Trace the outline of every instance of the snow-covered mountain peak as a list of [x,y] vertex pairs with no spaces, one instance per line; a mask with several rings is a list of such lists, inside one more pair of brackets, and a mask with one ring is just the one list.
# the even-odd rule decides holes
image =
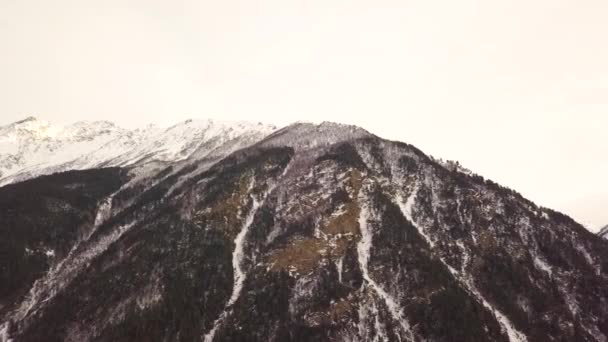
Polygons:
[[18,121],[8,125],[0,127],[0,138],[18,138],[21,136],[26,136],[45,137],[54,136],[58,132],[60,128],[51,124],[47,121],[39,120],[32,116],[31,116],[23,120]]
[[[228,142],[244,136],[248,144],[255,142],[274,131],[276,127],[259,123],[190,119],[162,129],[152,124],[133,129],[123,128],[110,121],[81,121],[66,125],[57,125],[32,117],[0,127],[0,185],[41,175],[72,169],[81,169],[105,166],[125,166],[149,161],[172,162],[179,161],[189,157],[195,152],[202,156]],[[231,144],[235,147],[243,147],[243,144]]]
[[63,140],[74,140],[78,141],[85,140],[91,140],[98,136],[103,135],[111,134],[116,132],[121,133],[128,130],[119,127],[110,121],[81,121],[66,125],[55,124],[45,120],[36,119],[38,118],[31,116],[28,118],[0,127],[0,139],[11,141],[21,140],[18,145],[25,146],[28,140],[42,140],[46,139]]
[[[117,131],[107,128],[118,137],[56,169],[92,167],[88,170],[43,177],[0,189],[0,237],[0,241],[10,241],[0,279],[0,304],[0,340],[114,341],[118,340],[259,341],[573,341],[606,342],[608,338],[608,263],[608,243],[590,233],[566,215],[535,205],[514,191],[466,171],[456,162],[436,160],[406,143],[384,140],[356,127],[329,123],[296,123],[273,133],[273,127],[249,123],[226,123],[207,120],[188,120],[167,128]],[[63,155],[81,142],[70,142],[52,153]],[[105,159],[105,165],[132,166],[128,168],[93,168]]]

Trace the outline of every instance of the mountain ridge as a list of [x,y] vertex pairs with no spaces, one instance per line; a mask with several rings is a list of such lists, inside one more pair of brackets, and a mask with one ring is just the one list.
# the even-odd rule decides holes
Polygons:
[[0,128],[0,185],[30,178],[39,175],[74,169],[83,169],[104,166],[122,166],[146,162],[177,162],[187,158],[203,143],[216,140],[214,148],[230,140],[245,136],[257,135],[261,138],[276,129],[275,126],[242,122],[229,122],[209,120],[194,120],[190,119],[163,129],[151,125],[131,130],[122,128],[109,121],[82,121],[63,126],[55,125],[43,120],[38,120],[33,116]]
[[[0,241],[10,241],[11,231],[43,226],[53,232],[47,217],[73,223],[61,226],[76,237],[70,240],[56,236],[47,241],[26,234],[12,246],[9,265],[0,265],[8,279],[21,279],[9,290],[0,291],[0,335],[22,341],[77,341],[378,341],[606,341],[608,330],[608,244],[565,215],[536,205],[516,192],[462,169],[459,165],[437,161],[410,144],[385,140],[357,127],[332,123],[316,124],[295,123],[266,135],[213,150],[213,142],[180,162],[151,167],[144,165],[53,174],[0,188],[0,200],[10,201],[11,196],[36,196],[22,188],[38,182],[57,192],[40,198],[40,215],[14,215],[12,211],[0,211],[0,233]],[[74,189],[91,196],[87,208],[75,207],[70,200]],[[15,203],[14,211],[31,212],[28,201]],[[103,183],[113,184],[103,193],[96,190]],[[95,176],[87,182],[82,172]]]

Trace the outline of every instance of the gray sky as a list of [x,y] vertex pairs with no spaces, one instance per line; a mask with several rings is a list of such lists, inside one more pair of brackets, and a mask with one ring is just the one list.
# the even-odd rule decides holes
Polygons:
[[517,190],[541,205],[557,208],[594,227],[608,223],[608,55],[608,2],[604,0],[495,0],[305,1],[172,1],[0,0],[0,125],[31,115],[58,122],[105,118],[131,128],[151,121],[164,125],[191,117],[261,121],[284,124],[297,120],[319,121],[326,120],[357,124],[381,136],[411,143],[434,156],[457,160],[478,173]]

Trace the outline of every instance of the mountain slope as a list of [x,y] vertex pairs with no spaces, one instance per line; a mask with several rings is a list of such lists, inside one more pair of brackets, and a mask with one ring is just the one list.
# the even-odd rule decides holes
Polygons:
[[597,235],[605,239],[608,239],[608,225],[606,226],[605,226],[599,231],[598,231]]
[[132,170],[130,180],[98,204],[98,220],[87,225],[92,234],[81,239],[63,259],[54,261],[51,272],[42,273],[28,295],[6,298],[0,310],[5,336],[22,341],[370,341],[605,341],[608,335],[608,243],[562,214],[535,205],[514,192],[476,175],[445,167],[410,145],[383,140],[356,127],[325,123],[320,125],[295,124],[274,132],[256,143],[212,156],[190,157],[178,165],[142,175]]
[[0,128],[0,185],[30,178],[40,175],[69,170],[114,166],[127,166],[152,162],[173,163],[186,159],[204,146],[210,151],[239,138],[249,141],[260,140],[275,129],[273,126],[240,122],[226,122],[207,120],[188,120],[165,129],[152,126],[133,130],[123,129],[107,121],[79,122],[65,126],[57,126],[30,116],[29,118]]
[[0,260],[0,308],[11,305],[15,299],[23,297],[33,285],[35,280],[49,270],[51,266],[66,258],[77,242],[92,233],[89,229],[95,221],[99,202],[122,185],[127,179],[126,172],[119,169],[100,169],[96,170],[74,171],[42,177],[15,184],[0,187],[0,250],[3,256]]

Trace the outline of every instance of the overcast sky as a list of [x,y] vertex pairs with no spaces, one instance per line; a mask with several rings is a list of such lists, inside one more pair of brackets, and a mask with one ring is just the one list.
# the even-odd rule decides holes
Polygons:
[[382,137],[408,142],[437,157],[459,160],[465,167],[517,190],[541,205],[556,208],[595,228],[608,222],[608,0],[462,0],[338,1],[332,0],[214,1],[42,0],[0,0],[0,125],[31,115],[54,122],[107,119],[131,128],[151,121],[164,125],[191,117],[261,121],[283,124],[298,120],[315,121],[327,120],[357,124]]

